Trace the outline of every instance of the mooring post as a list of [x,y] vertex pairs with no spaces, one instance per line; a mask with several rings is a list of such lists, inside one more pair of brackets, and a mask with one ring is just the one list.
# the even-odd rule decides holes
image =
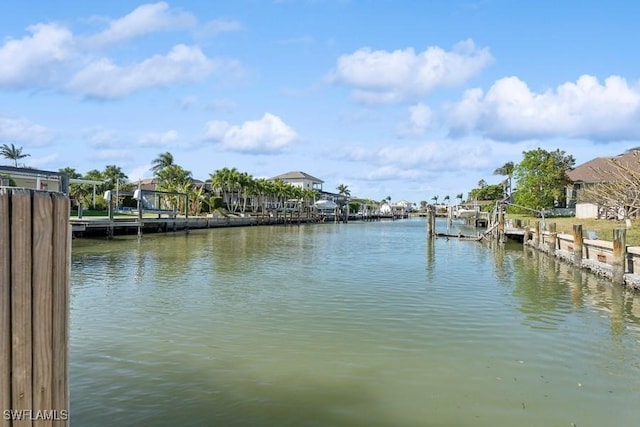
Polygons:
[[[2,426],[32,425],[32,417],[43,412],[60,426],[68,426],[69,394],[68,377],[68,294],[71,246],[71,232],[69,224],[70,208],[69,197],[59,193],[19,189],[0,189],[0,410],[21,413],[22,421],[13,421],[5,417],[0,420]],[[33,425],[50,425],[47,417],[47,423],[41,424],[36,419]]]
[[550,255],[554,255],[557,248],[557,233],[554,229],[554,231],[550,233],[550,240],[548,246]]
[[542,221],[536,221],[535,224],[535,244],[536,248],[540,248],[542,240]]
[[107,206],[109,223],[107,234],[108,239],[113,239],[114,235],[114,215],[112,198],[112,194],[110,190],[108,190],[105,194],[105,198],[107,202]]
[[[0,362],[0,405],[1,410],[12,408],[11,399],[12,378],[11,377],[11,355],[12,347],[11,342],[12,338],[11,321],[11,240],[10,236],[11,230],[9,194],[6,189],[0,189]],[[5,426],[9,426],[10,421],[6,420],[0,420],[0,425]]]
[[530,239],[531,232],[529,226],[525,226],[524,228],[523,245],[527,245],[527,243]]
[[557,247],[557,230],[556,223],[548,223],[547,225],[547,229],[549,233],[549,242],[547,243],[548,247],[549,253],[553,255],[554,254]]
[[504,210],[503,205],[499,205],[498,210],[498,242],[501,243],[505,243],[505,225]]
[[435,223],[436,225],[436,208],[434,205],[432,209],[431,221],[431,225],[432,235],[435,237],[437,235],[436,230]]
[[185,234],[189,234],[189,200],[187,195],[185,198]]
[[137,228],[137,236],[138,238],[142,237],[143,233],[143,209],[142,205],[141,196],[139,196],[137,202],[137,211],[138,215]]
[[613,270],[612,281],[616,284],[624,284],[625,265],[626,253],[626,228],[617,228],[613,230],[613,257],[612,262]]
[[427,237],[432,239],[433,235],[433,226],[432,219],[433,213],[431,207],[427,207]]
[[583,230],[581,224],[573,224],[573,238],[574,246],[573,251],[574,259],[573,257],[574,262],[577,266],[581,266],[583,255]]

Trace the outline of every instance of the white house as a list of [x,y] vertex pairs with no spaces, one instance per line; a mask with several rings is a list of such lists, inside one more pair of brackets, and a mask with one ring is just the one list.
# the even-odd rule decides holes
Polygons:
[[323,181],[308,174],[300,171],[291,171],[268,179],[273,180],[279,179],[286,183],[299,187],[306,190],[313,190],[322,191],[322,187]]
[[393,204],[393,209],[399,211],[409,212],[412,210],[413,204],[410,202],[405,200],[401,200]]

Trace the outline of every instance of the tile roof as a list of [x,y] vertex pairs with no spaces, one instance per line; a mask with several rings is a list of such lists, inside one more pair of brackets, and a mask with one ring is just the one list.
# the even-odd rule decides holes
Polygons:
[[291,171],[271,178],[269,178],[273,180],[278,179],[286,180],[287,179],[291,180],[292,179],[303,179],[310,180],[317,183],[323,183],[325,182],[308,174],[300,171]]
[[595,158],[574,168],[573,170],[568,172],[568,176],[572,181],[577,182],[593,183],[607,181],[608,177],[615,175],[616,168],[610,160],[614,159],[636,170],[640,173],[640,150],[636,149],[631,149],[619,155],[611,157],[601,157]]

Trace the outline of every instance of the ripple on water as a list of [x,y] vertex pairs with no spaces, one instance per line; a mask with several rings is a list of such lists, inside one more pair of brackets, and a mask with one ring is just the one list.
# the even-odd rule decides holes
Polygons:
[[[259,227],[212,230],[165,238],[154,237],[74,250],[72,278],[71,349],[72,416],[78,425],[297,425],[313,421],[315,425],[424,425],[424,419],[435,425],[600,425],[604,423],[622,425],[639,414],[633,403],[640,399],[637,334],[638,319],[633,317],[631,299],[617,306],[615,296],[601,286],[527,256],[521,251],[498,251],[474,242],[439,239],[427,243],[424,221],[392,221],[374,224],[352,223],[302,227]],[[190,418],[178,417],[176,406],[189,411]]]

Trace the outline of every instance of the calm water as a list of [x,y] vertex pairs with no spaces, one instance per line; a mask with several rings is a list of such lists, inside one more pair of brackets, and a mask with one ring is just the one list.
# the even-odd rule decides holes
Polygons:
[[121,237],[113,241],[79,239],[74,241],[71,298],[71,421],[74,426],[568,426],[639,426],[640,422],[640,297],[518,245],[501,248],[470,241],[438,239],[428,244],[423,219],[389,222],[219,229],[133,238]]

